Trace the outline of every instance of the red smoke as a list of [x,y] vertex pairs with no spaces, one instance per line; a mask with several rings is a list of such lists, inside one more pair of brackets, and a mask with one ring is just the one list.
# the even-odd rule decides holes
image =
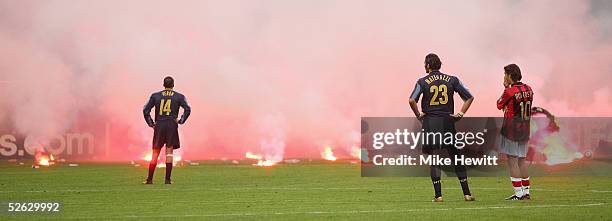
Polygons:
[[[442,57],[443,72],[459,76],[477,98],[467,116],[502,116],[493,104],[501,92],[503,65],[516,62],[522,69],[525,81],[535,90],[535,106],[541,106],[560,116],[612,116],[612,91],[608,82],[612,81],[612,39],[609,33],[609,12],[594,14],[589,1],[427,1],[189,1],[6,1],[0,2],[0,91],[6,97],[0,101],[0,124],[25,134],[46,135],[78,130],[94,118],[96,130],[104,131],[104,123],[109,122],[124,136],[113,141],[111,152],[116,159],[139,158],[148,147],[152,134],[141,116],[141,109],[149,94],[161,88],[164,75],[175,76],[177,90],[185,94],[193,110],[191,118],[180,128],[186,158],[240,158],[248,151],[287,158],[298,157],[319,158],[324,146],[333,146],[338,157],[350,155],[352,146],[358,142],[359,118],[363,116],[412,116],[407,100],[417,78],[423,75],[423,59],[428,52],[436,52]],[[120,155],[130,146],[143,146],[138,155]]]

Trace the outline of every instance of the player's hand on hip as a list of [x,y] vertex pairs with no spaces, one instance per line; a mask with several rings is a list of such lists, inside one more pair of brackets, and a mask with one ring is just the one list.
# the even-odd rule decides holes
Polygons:
[[420,121],[422,121],[426,114],[421,112],[419,115],[418,117],[417,115],[417,119]]
[[464,113],[462,112],[460,112],[454,115],[451,116],[453,117],[455,121],[458,121],[462,119],[464,115]]

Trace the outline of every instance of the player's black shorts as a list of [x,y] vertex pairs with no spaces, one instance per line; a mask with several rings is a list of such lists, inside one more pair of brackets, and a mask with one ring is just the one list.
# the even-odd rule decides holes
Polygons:
[[431,154],[435,149],[450,148],[455,149],[454,145],[445,145],[440,142],[440,140],[436,139],[439,136],[428,135],[428,133],[440,133],[443,137],[445,133],[456,133],[455,125],[455,121],[453,117],[449,115],[450,116],[426,116],[423,118],[422,125],[425,134],[421,136],[429,136],[430,139],[426,142],[429,144],[423,144],[422,152],[426,154]]
[[161,148],[165,145],[167,147],[172,147],[176,149],[180,148],[180,143],[178,131],[178,123],[174,120],[161,120],[156,122],[154,129],[153,144],[153,148],[157,149]]

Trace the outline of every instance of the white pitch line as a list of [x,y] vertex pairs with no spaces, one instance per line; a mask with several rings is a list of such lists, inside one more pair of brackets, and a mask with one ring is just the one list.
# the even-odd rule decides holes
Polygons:
[[590,192],[601,193],[612,193],[612,190],[589,190]]
[[575,207],[591,207],[609,205],[604,203],[591,203],[589,204],[567,204],[545,205],[521,206],[501,206],[479,207],[440,208],[409,209],[401,210],[357,210],[335,211],[317,211],[295,212],[281,212],[259,213],[231,213],[209,214],[193,214],[171,215],[156,215],[152,216],[142,215],[133,215],[109,217],[62,217],[62,219],[118,219],[141,218],[169,218],[192,217],[228,217],[232,216],[235,217],[256,216],[289,215],[298,215],[302,214],[307,215],[336,214],[349,214],[372,213],[404,213],[417,212],[440,211],[463,210],[501,209],[510,209],[533,208],[552,208]]
[[[173,201],[173,203],[188,203],[202,205],[215,205],[248,204],[252,204],[256,203],[262,205],[266,205],[291,203],[312,204],[351,204],[374,203],[385,203],[394,202],[407,203],[414,202],[418,203],[429,202],[424,200],[413,200],[409,201],[403,200],[378,200],[356,201],[331,201],[327,200],[323,201],[301,200],[256,200],[249,198],[252,200],[235,200],[213,201],[200,201],[196,202],[192,201]],[[63,205],[91,205],[89,206],[98,205],[111,205],[116,203],[110,202],[99,202],[77,203],[64,202]],[[581,199],[582,202],[595,202],[601,200],[600,198],[591,198],[587,199]],[[137,202],[140,204],[160,204],[157,202]],[[560,200],[560,202],[565,201],[574,201],[572,200]]]

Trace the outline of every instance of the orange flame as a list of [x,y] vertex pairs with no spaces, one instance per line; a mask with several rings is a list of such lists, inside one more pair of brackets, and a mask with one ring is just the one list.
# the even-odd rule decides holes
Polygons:
[[49,160],[46,156],[43,156],[39,158],[38,163],[40,165],[44,166],[48,166],[50,165],[50,161]]
[[147,161],[151,161],[152,159],[152,152],[149,151],[149,153],[148,151],[142,159]]
[[267,167],[275,165],[276,163],[270,160],[259,160],[257,164],[253,164],[257,166]]
[[173,155],[173,166],[177,166],[177,165],[182,159],[182,155],[181,157],[180,153],[175,152]]
[[337,159],[334,155],[334,154],[331,147],[327,146],[327,148],[326,146],[321,154],[322,158],[329,161],[336,161]]
[[[148,162],[150,162],[152,159],[152,152],[150,151],[146,153],[142,158],[144,160]],[[155,166],[158,168],[162,168],[165,167],[165,164],[161,162],[157,162],[159,163]]]
[[[173,160],[173,166],[176,166],[178,162],[182,161],[182,156],[177,153],[174,153]],[[152,159],[152,153],[153,152],[149,151],[140,159],[146,160],[144,161],[150,162]],[[163,168],[166,166],[164,162],[164,161],[159,160],[157,166],[155,166],[159,168]]]
[[256,166],[267,167],[273,166],[277,164],[277,162],[272,160],[266,159],[263,158],[263,156],[256,154],[254,154],[250,152],[246,152],[244,156],[248,159],[254,159],[259,161],[255,164],[252,165]]
[[54,164],[54,156],[51,154],[47,154],[44,149],[38,149],[36,150],[35,159],[35,164],[42,166],[49,166],[53,164]]

